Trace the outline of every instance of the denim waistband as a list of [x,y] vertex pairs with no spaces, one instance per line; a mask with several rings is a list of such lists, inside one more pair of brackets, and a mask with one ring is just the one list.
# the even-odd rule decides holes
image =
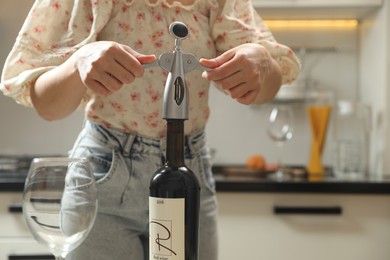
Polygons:
[[[90,134],[96,137],[101,141],[114,147],[111,148],[119,148],[124,156],[128,156],[130,154],[135,151],[148,153],[149,152],[153,153],[154,152],[165,153],[166,145],[166,137],[159,139],[146,137],[122,131],[118,129],[106,127],[95,123],[88,120],[86,120],[84,124],[84,130]],[[204,129],[201,129],[185,136],[185,154],[189,153],[192,154],[199,152],[206,144],[206,135]]]

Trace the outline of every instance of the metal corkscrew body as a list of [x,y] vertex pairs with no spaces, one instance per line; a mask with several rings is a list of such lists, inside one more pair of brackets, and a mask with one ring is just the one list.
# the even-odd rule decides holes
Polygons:
[[158,66],[168,72],[167,80],[165,86],[163,101],[163,118],[167,120],[170,119],[179,119],[184,120],[188,119],[188,91],[185,77],[185,73],[195,70],[199,70],[203,71],[208,69],[200,64],[196,56],[190,53],[183,53],[181,49],[182,40],[188,37],[188,28],[184,23],[176,21],[170,24],[169,29],[170,34],[175,38],[175,47],[174,51],[170,53],[168,52],[162,54],[157,58],[155,62],[148,64],[144,64],[144,68],[148,68]]

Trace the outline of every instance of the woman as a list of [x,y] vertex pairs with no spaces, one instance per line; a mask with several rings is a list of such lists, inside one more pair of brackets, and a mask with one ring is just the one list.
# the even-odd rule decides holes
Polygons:
[[276,42],[248,0],[78,0],[70,1],[48,0],[36,0],[7,59],[2,76],[1,91],[21,104],[35,109],[43,119],[56,120],[66,117],[79,107],[84,107],[86,120],[83,129],[70,154],[91,158],[99,185],[99,212],[93,229],[84,243],[69,255],[69,259],[148,259],[148,189],[151,176],[164,162],[166,124],[161,115],[162,99],[166,73],[159,68],[144,69],[142,65],[156,60],[156,55],[173,49],[173,40],[168,31],[169,24],[174,21],[184,22],[189,27],[189,37],[183,41],[182,50],[202,57],[201,64],[211,69],[203,74],[192,72],[186,75],[190,98],[189,117],[185,124],[186,144],[186,165],[196,173],[201,186],[200,239],[199,260],[217,260],[216,199],[210,161],[204,130],[209,115],[208,90],[211,82],[238,102],[247,105],[255,103],[259,104],[271,101],[282,84],[291,82],[296,78],[300,64],[291,49]]

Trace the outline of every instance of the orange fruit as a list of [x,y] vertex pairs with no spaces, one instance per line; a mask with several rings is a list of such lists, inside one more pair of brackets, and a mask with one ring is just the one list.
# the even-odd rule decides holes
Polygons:
[[266,167],[266,161],[264,157],[260,155],[253,155],[249,157],[246,162],[246,167],[250,169],[264,170]]

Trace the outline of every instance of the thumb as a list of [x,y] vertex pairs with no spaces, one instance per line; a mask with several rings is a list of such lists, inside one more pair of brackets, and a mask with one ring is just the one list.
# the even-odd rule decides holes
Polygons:
[[233,58],[235,54],[234,50],[229,50],[216,57],[211,59],[207,59],[201,58],[199,61],[202,65],[208,67],[212,68],[216,68],[222,65]]
[[124,49],[138,60],[141,64],[145,63],[149,63],[154,61],[156,58],[156,56],[154,55],[148,55],[142,54],[138,52],[126,45],[122,45]]
[[215,68],[219,66],[219,64],[216,60],[215,58],[211,59],[207,59],[201,58],[199,61],[200,64],[206,67],[211,68]]
[[154,55],[146,55],[140,54],[136,56],[137,59],[141,64],[150,63],[156,60],[156,56]]

